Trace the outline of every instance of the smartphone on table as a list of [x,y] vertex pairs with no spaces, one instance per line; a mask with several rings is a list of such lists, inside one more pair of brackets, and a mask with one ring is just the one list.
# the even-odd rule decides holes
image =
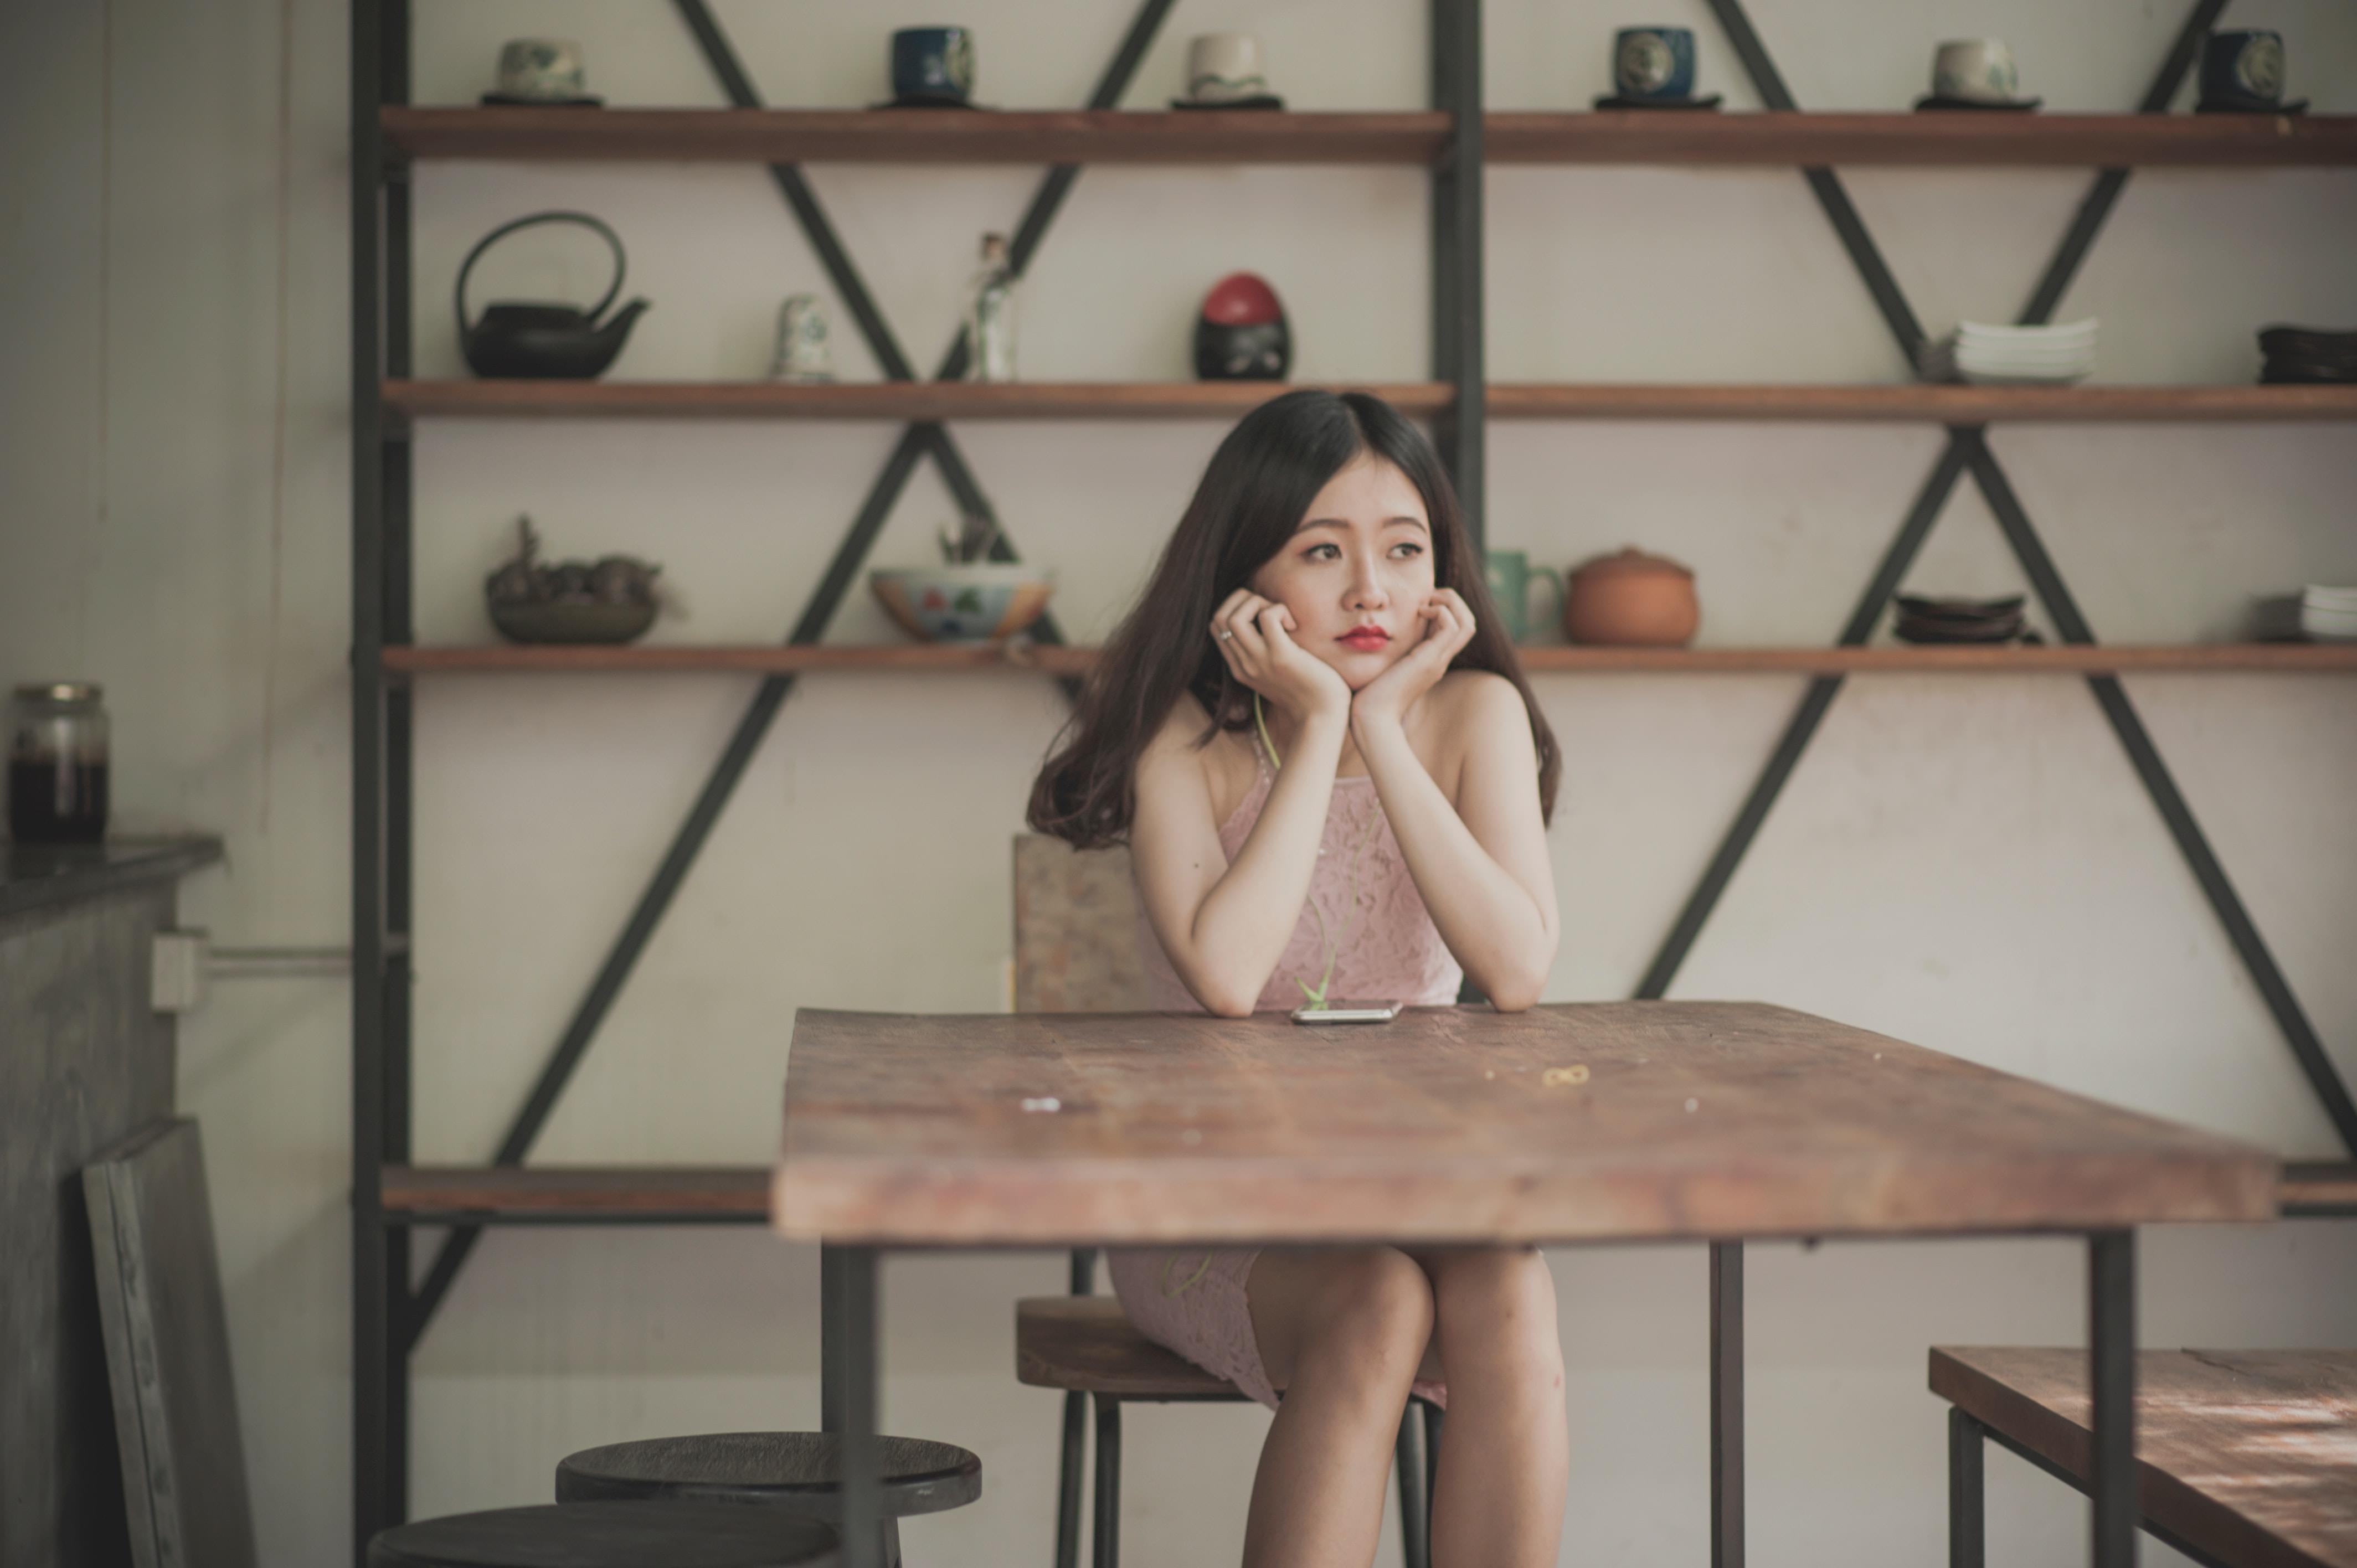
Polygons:
[[1290,1017],[1295,1024],[1312,1025],[1370,1024],[1386,1022],[1395,1018],[1403,1009],[1403,1003],[1394,1001],[1345,999],[1329,1002],[1322,1005],[1306,1004],[1292,1011]]

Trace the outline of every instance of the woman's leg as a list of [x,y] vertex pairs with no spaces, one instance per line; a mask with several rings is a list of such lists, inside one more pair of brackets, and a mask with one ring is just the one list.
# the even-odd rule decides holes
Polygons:
[[1246,1568],[1368,1568],[1375,1552],[1396,1434],[1411,1381],[1434,1334],[1433,1288],[1415,1261],[1394,1248],[1329,1249],[1270,1249],[1259,1254],[1247,1279],[1247,1297],[1255,1334],[1271,1382],[1285,1394],[1264,1446],[1248,1515],[1243,1560]]
[[1568,1438],[1558,1320],[1551,1274],[1535,1249],[1482,1249],[1453,1251],[1416,1251],[1415,1258],[1431,1278],[1438,1367],[1426,1366],[1418,1375],[1445,1379],[1448,1390],[1446,1430],[1431,1505],[1434,1568],[1495,1565],[1499,1568],[1543,1568],[1556,1562],[1568,1481]]

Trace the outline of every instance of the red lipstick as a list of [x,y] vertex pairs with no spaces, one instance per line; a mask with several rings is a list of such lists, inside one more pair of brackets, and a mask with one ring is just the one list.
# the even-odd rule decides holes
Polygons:
[[1337,639],[1356,651],[1368,652],[1380,651],[1391,641],[1390,634],[1379,626],[1361,626]]

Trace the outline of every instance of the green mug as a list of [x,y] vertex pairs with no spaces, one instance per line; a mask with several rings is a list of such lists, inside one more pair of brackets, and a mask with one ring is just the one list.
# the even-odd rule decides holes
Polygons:
[[1520,551],[1491,550],[1485,553],[1485,581],[1511,640],[1518,644],[1526,640],[1534,624],[1529,615],[1530,588],[1539,582],[1550,585],[1555,596],[1555,609],[1540,625],[1560,620],[1564,607],[1564,585],[1561,575],[1552,568],[1530,566],[1526,553]]

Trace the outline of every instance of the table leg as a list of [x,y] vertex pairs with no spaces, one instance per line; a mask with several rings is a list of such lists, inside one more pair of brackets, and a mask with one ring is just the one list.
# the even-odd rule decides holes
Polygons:
[[1709,1355],[1711,1427],[1711,1562],[1714,1568],[1743,1568],[1745,1558],[1744,1487],[1743,1244],[1739,1240],[1709,1243]]
[[1985,1445],[1982,1424],[1960,1407],[1950,1407],[1949,1415],[1949,1568],[1986,1568],[1985,1526],[1986,1515],[1984,1475]]
[[2089,1234],[2089,1277],[2092,1459],[2089,1487],[2093,1515],[2093,1561],[2096,1568],[2134,1568],[2137,1552],[2137,1514],[2134,1420],[2135,1343],[2135,1240],[2133,1230],[2109,1230]]
[[845,1568],[890,1568],[880,1561],[880,1485],[877,1447],[878,1252],[872,1248],[822,1248],[822,1415],[823,1430],[839,1434],[842,1444],[842,1562]]

